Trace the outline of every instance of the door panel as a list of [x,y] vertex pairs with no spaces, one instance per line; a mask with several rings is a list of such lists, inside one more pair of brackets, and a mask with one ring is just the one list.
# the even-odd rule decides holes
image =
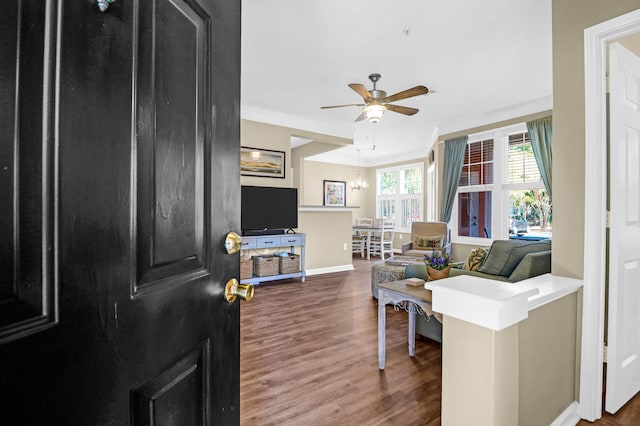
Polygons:
[[42,7],[41,2],[16,2],[0,15],[0,57],[3,63],[0,81],[0,165],[0,218],[0,337],[0,344],[51,327],[57,320],[57,305],[55,296],[58,285],[53,266],[53,260],[56,253],[54,245],[54,189],[56,178],[54,165],[55,151],[52,127],[55,111],[53,93],[55,70],[56,18],[55,9]]
[[202,345],[170,368],[132,391],[132,424],[136,426],[164,424],[177,425],[199,425],[211,423],[210,410],[209,376],[210,372],[209,361],[209,341]]
[[204,201],[206,160],[204,155],[205,117],[210,117],[209,82],[204,76],[208,68],[204,41],[211,36],[208,31],[210,18],[195,4],[158,0],[154,8],[139,8],[139,20],[134,33],[134,54],[137,59],[137,67],[134,71],[136,98],[136,144],[138,167],[135,174],[137,197],[137,278],[133,293],[146,291],[181,281],[187,281],[207,274],[206,265],[207,254],[205,246],[208,224]]
[[[13,202],[0,208],[0,227],[11,239],[0,241],[1,330],[14,326],[10,335],[0,335],[0,392],[3,424],[75,424],[90,425],[239,423],[239,303],[227,304],[223,297],[225,281],[239,274],[238,257],[224,254],[223,241],[229,230],[239,231],[239,149],[240,3],[234,0],[133,0],[113,3],[105,14],[99,12],[95,1],[11,0],[0,18],[2,60],[0,64],[0,196]],[[48,320],[47,328],[25,333],[14,328],[25,319]],[[41,310],[22,316],[6,313],[22,298]]]
[[605,407],[608,412],[614,413],[640,390],[640,336],[637,332],[637,326],[640,322],[640,174],[637,167],[640,162],[640,59],[615,42],[610,47],[610,131],[611,135],[610,152],[610,198],[611,199],[609,257],[608,355]]

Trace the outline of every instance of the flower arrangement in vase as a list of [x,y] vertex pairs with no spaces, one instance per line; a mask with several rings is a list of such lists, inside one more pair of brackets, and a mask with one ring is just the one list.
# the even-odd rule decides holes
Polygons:
[[428,278],[430,281],[448,277],[451,267],[449,264],[450,260],[450,256],[445,250],[439,249],[441,250],[433,250],[431,255],[424,255]]

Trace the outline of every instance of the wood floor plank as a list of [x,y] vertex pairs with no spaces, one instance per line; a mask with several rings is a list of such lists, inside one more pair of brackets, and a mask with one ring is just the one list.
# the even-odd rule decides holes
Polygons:
[[[620,408],[616,414],[612,414],[608,413],[603,410],[602,417],[593,423],[582,420],[578,423],[578,426],[596,425],[603,426],[636,426],[640,425],[640,392],[633,397],[633,398]],[[603,381],[603,389],[606,388],[606,363],[605,366]],[[602,406],[604,407],[604,394]]]
[[303,424],[380,425],[398,424],[409,425],[440,425],[441,363],[441,344],[425,339],[416,339],[415,358],[409,358],[407,344],[407,314],[387,306],[387,354],[385,371],[378,370],[377,349],[377,301],[372,298],[370,290],[370,271],[372,262],[353,257],[355,271],[308,277],[305,283],[292,280],[257,285],[253,301],[241,305],[241,425],[299,425]]

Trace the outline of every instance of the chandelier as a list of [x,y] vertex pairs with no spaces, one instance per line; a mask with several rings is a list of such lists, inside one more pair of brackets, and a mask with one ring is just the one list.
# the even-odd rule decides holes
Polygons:
[[360,162],[359,158],[360,154],[360,150],[358,148],[357,152],[358,160],[358,168],[356,172],[356,179],[350,183],[351,189],[352,190],[362,190],[367,189],[369,185],[364,181],[361,178],[359,166]]

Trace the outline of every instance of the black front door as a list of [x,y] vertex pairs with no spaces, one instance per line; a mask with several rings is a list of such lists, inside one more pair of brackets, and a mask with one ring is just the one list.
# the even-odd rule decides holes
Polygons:
[[228,305],[223,296],[226,281],[238,275],[238,258],[223,251],[226,232],[239,230],[239,134],[240,2],[233,0],[116,0],[103,14],[92,0],[9,0],[0,16],[0,423],[8,425],[123,425],[128,424],[193,425],[239,423],[239,301]]

